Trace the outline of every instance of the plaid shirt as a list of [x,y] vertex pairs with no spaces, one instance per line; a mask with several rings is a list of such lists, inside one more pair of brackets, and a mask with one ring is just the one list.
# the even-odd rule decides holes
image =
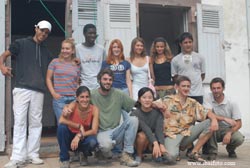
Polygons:
[[190,126],[194,125],[196,121],[202,121],[206,119],[208,111],[208,109],[206,109],[200,104],[195,100],[191,98],[187,98],[185,104],[182,106],[179,99],[176,94],[171,96],[166,96],[161,99],[157,100],[157,101],[161,101],[167,106],[167,110],[171,113],[170,118],[165,118],[164,125],[164,132],[166,136],[173,138],[175,138],[177,134],[181,134],[184,136],[190,136],[190,129],[189,131]]

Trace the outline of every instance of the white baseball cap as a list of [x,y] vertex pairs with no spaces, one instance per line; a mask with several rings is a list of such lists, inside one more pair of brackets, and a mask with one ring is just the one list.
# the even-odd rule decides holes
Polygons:
[[45,28],[49,29],[50,33],[52,28],[51,24],[47,21],[45,20],[41,20],[43,21],[38,22],[38,24],[34,26],[37,27],[40,29],[45,29]]

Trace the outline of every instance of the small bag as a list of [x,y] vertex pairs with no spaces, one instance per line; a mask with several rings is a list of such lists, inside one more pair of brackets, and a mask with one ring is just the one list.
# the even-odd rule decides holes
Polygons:
[[[148,88],[150,88],[154,93],[154,98],[156,98],[156,94],[157,96],[156,91],[156,90],[153,83],[153,79],[151,77],[150,73],[150,69],[148,68],[148,80],[149,78]],[[149,67],[149,61],[147,56],[148,67]]]

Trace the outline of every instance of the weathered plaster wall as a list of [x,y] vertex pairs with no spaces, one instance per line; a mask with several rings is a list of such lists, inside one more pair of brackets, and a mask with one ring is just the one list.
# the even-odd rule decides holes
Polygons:
[[240,108],[242,114],[242,118],[243,124],[241,131],[243,132],[247,139],[250,139],[250,96],[249,98],[250,92],[249,76],[248,57],[248,45],[247,30],[246,7],[245,0],[202,0],[202,4],[219,5],[223,7],[224,15],[224,39],[228,47],[225,51],[226,76],[226,94],[235,100],[236,100]]

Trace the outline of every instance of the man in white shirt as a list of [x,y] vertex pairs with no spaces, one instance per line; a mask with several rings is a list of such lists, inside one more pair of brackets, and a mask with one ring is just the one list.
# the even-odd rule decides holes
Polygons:
[[208,160],[215,160],[217,155],[218,149],[217,142],[221,142],[226,145],[226,149],[228,153],[228,157],[232,158],[236,158],[237,156],[234,150],[243,143],[244,137],[239,131],[242,125],[241,118],[241,114],[238,105],[224,94],[225,84],[224,80],[220,78],[216,77],[210,83],[210,88],[212,93],[207,94],[204,99],[204,107],[213,110],[219,123],[219,130],[214,133],[203,149],[203,154],[209,154]]
[[193,39],[192,34],[188,32],[185,32],[180,35],[179,40],[179,44],[181,48],[181,53],[174,57],[171,62],[171,73],[174,80],[175,81],[178,75],[180,75],[187,76],[191,81],[191,88],[189,96],[197,101],[201,104],[203,104],[203,90],[202,81],[204,80],[205,76],[205,58],[201,55],[200,54],[193,51]]
[[76,45],[76,57],[80,59],[81,71],[80,80],[81,78],[81,85],[87,86],[90,90],[95,89],[99,87],[99,85],[97,81],[97,75],[99,72],[101,68],[102,63],[105,59],[106,54],[103,46],[100,45],[95,43],[95,41],[97,37],[96,26],[92,24],[88,24],[84,26],[83,30],[83,34],[85,38],[85,42],[80,44]]

